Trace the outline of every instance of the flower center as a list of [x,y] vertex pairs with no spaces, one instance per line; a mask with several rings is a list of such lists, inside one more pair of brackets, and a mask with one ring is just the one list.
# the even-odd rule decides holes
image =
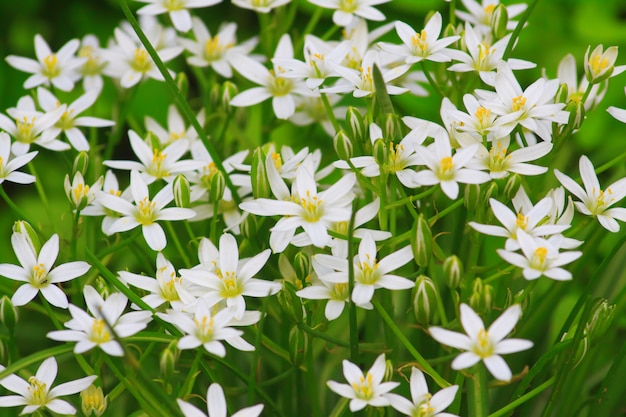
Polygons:
[[[170,272],[169,278],[161,287],[161,296],[169,302],[175,301],[179,301],[180,297],[177,291],[176,287],[176,283],[182,283],[182,278],[176,276],[174,272]],[[165,272],[166,267],[164,267],[160,272]]]
[[476,342],[474,344],[472,350],[476,355],[483,359],[487,358],[493,355],[495,347],[492,342],[487,331],[482,328],[478,333]]
[[402,170],[406,168],[407,162],[404,153],[405,147],[401,144],[396,144],[390,143],[389,149],[388,158],[390,162],[389,171],[395,173]]
[[425,394],[425,399],[421,401],[415,409],[411,417],[433,417],[436,410],[431,404],[430,401],[433,396],[429,393]]
[[[292,90],[294,86],[293,80],[285,78],[279,76],[275,76],[272,74],[268,88],[269,91],[272,96],[277,97],[288,95]],[[280,67],[279,70],[280,73]]]
[[476,67],[477,71],[489,71],[495,68],[495,63],[490,62],[490,58],[496,50],[495,48],[491,48],[491,45],[483,42],[478,45],[478,61]]
[[300,199],[300,204],[303,209],[302,217],[305,221],[313,223],[319,221],[322,215],[323,210],[322,206],[323,200],[318,199],[317,196],[311,196],[310,191],[307,191],[307,196]]
[[413,35],[412,40],[413,51],[421,55],[425,55],[428,50],[427,33],[422,29],[421,33]]
[[518,229],[526,230],[528,223],[528,218],[521,213],[519,213],[517,214],[516,225]]
[[365,254],[367,259],[363,262],[357,262],[356,266],[357,270],[356,279],[361,283],[367,285],[373,285],[379,280],[380,276],[377,272],[378,268],[378,264],[376,259],[371,259],[370,254]]
[[43,60],[43,65],[42,74],[50,79],[57,77],[61,72],[58,66],[58,59],[56,54],[46,56]]
[[20,142],[26,143],[30,143],[34,142],[36,138],[34,132],[34,126],[36,117],[32,117],[30,122],[25,115],[22,120],[16,120],[17,130],[17,135],[16,140]]
[[72,189],[74,196],[76,202],[79,202],[82,198],[87,197],[90,189],[89,185],[88,185],[80,183],[77,186]]
[[610,205],[615,199],[610,196],[613,194],[611,188],[607,188],[606,191],[600,190],[596,190],[595,187],[592,191],[594,198],[592,202],[591,207],[589,207],[590,211],[594,214],[600,214],[605,211],[606,207]]
[[174,11],[182,10],[183,9],[185,5],[185,1],[183,0],[167,0],[164,2],[164,6],[169,12]]
[[151,69],[152,65],[148,52],[142,48],[135,48],[134,58],[130,64],[131,68],[137,72],[141,73],[145,73]]
[[270,3],[270,0],[252,0],[252,5],[255,7],[268,7]]
[[241,295],[243,291],[243,288],[239,280],[238,280],[236,272],[231,271],[223,272],[219,269],[216,268],[215,272],[222,281],[223,286],[220,292],[220,296],[225,299],[228,298],[233,298]]
[[40,263],[33,266],[29,282],[33,287],[40,289],[46,287],[50,283],[48,279],[48,274],[44,264]]
[[595,55],[589,59],[589,65],[592,71],[595,75],[599,74],[607,68],[609,64],[609,59],[600,55]]
[[91,341],[97,344],[102,344],[108,342],[111,338],[111,334],[109,333],[107,325],[103,319],[95,319],[92,325],[90,337]]
[[538,247],[534,251],[530,265],[533,269],[540,270],[545,270],[545,264],[548,251],[546,247]]
[[359,381],[352,382],[352,387],[354,390],[357,398],[368,401],[374,396],[373,377],[369,371],[365,377],[361,376]]
[[214,320],[213,316],[209,317],[203,315],[202,320],[194,319],[196,326],[196,336],[203,344],[209,342],[213,340],[214,324]]
[[452,157],[445,157],[441,159],[440,164],[439,175],[438,175],[441,180],[451,180],[454,176],[454,166]]
[[495,172],[499,172],[506,171],[506,167],[508,166],[508,160],[510,159],[510,155],[507,155],[507,148],[504,148],[500,142],[499,142],[489,150],[489,167],[490,171]]
[[372,68],[369,66],[365,69],[361,67],[360,69],[361,81],[361,85],[360,89],[366,91],[374,91],[374,86],[372,74]]
[[349,284],[347,283],[335,283],[332,288],[330,294],[332,299],[334,300],[341,301],[345,301],[348,299],[349,293]]
[[205,57],[207,61],[212,61],[219,60],[222,56],[222,54],[225,48],[220,44],[218,35],[206,40],[204,49]]
[[146,171],[151,175],[158,178],[161,178],[169,176],[169,172],[166,168],[165,165],[167,154],[157,149],[153,149],[153,157],[150,165]]
[[35,377],[36,376],[31,376],[28,380],[30,386],[27,388],[30,395],[30,400],[28,401],[28,405],[36,405],[43,406],[48,403],[48,392],[46,384]]
[[515,97],[512,100],[512,110],[513,112],[521,110],[523,110],[526,103],[526,98],[522,95]]
[[106,64],[101,63],[99,57],[94,54],[95,48],[90,45],[85,45],[80,48],[78,55],[80,57],[87,58],[87,59],[79,71],[85,76],[90,76],[97,75],[101,73],[102,69]]
[[68,130],[74,127],[74,121],[72,113],[73,113],[73,109],[72,109],[65,111],[59,120],[56,124],[57,127],[64,131]]
[[155,222],[156,216],[155,210],[156,206],[156,203],[149,200],[148,197],[144,197],[137,205],[138,210],[135,216],[136,220],[142,225],[149,225]]
[[491,113],[490,109],[480,106],[476,111],[475,116],[478,121],[482,129],[489,126],[485,126],[491,124]]

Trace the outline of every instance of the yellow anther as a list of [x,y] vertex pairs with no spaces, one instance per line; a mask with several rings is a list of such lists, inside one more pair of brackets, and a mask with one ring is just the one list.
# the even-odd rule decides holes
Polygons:
[[51,79],[59,75],[61,70],[58,67],[58,59],[56,54],[52,54],[45,57],[43,60],[44,67],[42,71],[43,75]]
[[152,63],[148,53],[145,49],[141,48],[135,48],[134,59],[129,65],[136,71],[142,73],[149,71],[152,67]]
[[106,343],[111,339],[111,335],[108,330],[107,326],[103,319],[97,319],[93,321],[90,338],[91,341],[97,344]]
[[515,97],[512,100],[512,110],[515,111],[522,110],[524,107],[526,103],[526,98],[522,95]]

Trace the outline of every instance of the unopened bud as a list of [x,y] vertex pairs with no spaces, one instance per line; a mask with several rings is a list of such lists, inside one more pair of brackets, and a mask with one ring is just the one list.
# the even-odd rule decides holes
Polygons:
[[182,96],[186,98],[188,96],[189,86],[189,81],[187,76],[185,72],[180,72],[176,74],[175,82],[178,89],[178,90]]
[[85,151],[80,151],[75,158],[73,164],[72,173],[73,177],[77,172],[79,172],[84,175],[85,175],[87,171],[89,160],[89,154]]
[[569,117],[568,121],[567,128],[570,132],[577,130],[580,128],[585,118],[585,108],[583,102],[579,100],[572,100],[566,105],[565,111],[569,111]]
[[212,109],[216,109],[220,106],[221,102],[221,85],[218,83],[214,83],[211,87],[210,91],[209,92],[209,102]]
[[556,103],[561,103],[565,104],[568,102],[569,98],[569,86],[565,83],[560,83],[559,87],[555,96],[554,101]]
[[374,142],[373,149],[373,155],[378,165],[382,167],[386,165],[387,161],[387,146],[384,140],[382,139],[378,139]]
[[174,340],[168,344],[167,348],[162,351],[159,362],[161,378],[165,381],[169,380],[173,376],[176,371],[176,365],[180,356],[180,351],[177,346],[177,340]]
[[18,310],[12,303],[8,296],[4,295],[0,300],[0,320],[8,329],[12,334],[14,330],[19,318],[19,314]]
[[260,147],[258,147],[254,150],[251,167],[251,177],[252,189],[254,198],[266,198],[270,197],[271,191],[265,166],[265,162],[266,156]]
[[251,240],[255,240],[257,238],[256,233],[257,235],[257,221],[256,216],[247,215],[239,225],[240,231],[242,235],[245,239]]
[[479,205],[481,188],[479,184],[466,184],[464,190],[464,199],[463,203],[466,209],[471,212],[475,211]]
[[70,184],[70,180],[69,175],[66,174],[64,182],[64,188],[67,196],[73,208],[79,211],[83,209],[94,200],[96,192],[102,187],[103,181],[103,177],[100,177],[96,183],[91,187],[85,183],[83,176],[80,172],[76,172]]
[[413,301],[413,306],[415,317],[417,322],[423,325],[428,325],[431,321],[437,306],[437,290],[432,280],[428,277],[424,275],[420,275],[415,282]]
[[283,281],[283,288],[277,295],[278,302],[286,316],[292,323],[296,324],[302,322],[303,318],[303,309],[300,298],[295,293],[296,290],[294,284],[288,281]]
[[304,284],[308,281],[310,274],[311,263],[308,255],[302,252],[297,252],[294,258],[293,264],[295,272],[296,278],[302,283],[302,287],[306,285]]
[[307,353],[309,348],[309,335],[304,331],[297,326],[293,326],[289,333],[289,337],[288,341],[289,345],[289,356],[291,361],[293,365],[297,367],[301,366],[304,362]]
[[347,160],[351,158],[353,154],[353,145],[350,139],[343,130],[340,130],[335,136],[333,140],[333,145],[336,153],[339,158],[343,160]]
[[513,199],[518,192],[521,186],[522,182],[522,178],[519,174],[515,173],[508,177],[504,187],[504,194],[507,200],[510,201]]
[[592,309],[588,320],[586,324],[586,331],[591,341],[595,341],[604,335],[612,323],[615,311],[615,305],[609,305],[607,299],[598,299]]
[[499,190],[498,184],[496,182],[492,181],[484,188],[484,191],[481,199],[481,203],[480,204],[484,207],[489,207],[490,201],[491,198],[495,198],[498,196]]
[[443,265],[444,281],[447,286],[452,289],[456,289],[460,286],[462,275],[463,277],[463,265],[459,257],[455,255],[451,255],[444,260]]
[[490,24],[492,32],[496,40],[503,38],[507,34],[508,14],[506,6],[504,4],[500,4],[494,8],[491,15],[491,19]]
[[346,128],[348,136],[358,143],[361,143],[366,140],[366,136],[365,123],[363,117],[359,111],[356,107],[351,106],[347,108],[345,120],[346,120]]
[[413,227],[413,232],[411,236],[411,245],[415,261],[418,266],[423,267],[428,266],[432,257],[432,233],[428,221],[424,218],[423,214],[420,214]]
[[401,133],[400,118],[396,115],[392,113],[389,113],[384,115],[382,127],[383,134],[383,138],[390,140],[398,139],[402,136]]
[[38,254],[41,247],[40,241],[38,235],[29,223],[23,220],[19,220],[14,223],[12,230],[14,234],[22,235],[25,239],[29,247],[31,248],[35,258],[37,258],[37,254]]
[[472,308],[472,309],[478,313],[486,313],[490,311],[492,307],[493,299],[493,287],[488,284],[484,284],[480,278],[475,278],[473,285],[473,290],[469,300],[469,304]]
[[505,301],[503,308],[504,309],[516,304],[520,305],[522,311],[526,311],[530,302],[530,294],[525,290],[520,290],[514,295],[509,287],[507,290]]
[[95,279],[94,287],[96,290],[103,298],[104,299],[108,298],[110,291],[107,282],[103,277],[99,276]]
[[211,202],[218,202],[222,200],[226,186],[226,182],[225,177],[222,171],[218,170],[212,174],[211,179],[211,184],[209,192],[209,198]]
[[107,400],[103,393],[102,388],[91,385],[80,393],[81,403],[81,408],[84,415],[88,417],[93,416],[99,417],[106,411],[107,407]]
[[231,109],[230,103],[233,97],[234,97],[239,93],[237,86],[233,83],[229,81],[225,81],[221,88],[221,92],[220,96],[221,100],[221,105],[228,113]]
[[173,187],[174,201],[177,207],[182,208],[190,208],[190,185],[188,179],[182,174],[178,174],[175,178],[173,182]]

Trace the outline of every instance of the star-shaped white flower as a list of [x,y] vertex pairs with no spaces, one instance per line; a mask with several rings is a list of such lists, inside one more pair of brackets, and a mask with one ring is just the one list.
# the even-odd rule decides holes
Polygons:
[[603,190],[600,186],[598,179],[594,171],[594,166],[588,158],[583,155],[579,161],[579,168],[584,187],[584,189],[577,183],[568,176],[555,169],[555,175],[560,182],[566,189],[580,200],[574,203],[578,211],[586,215],[595,216],[602,226],[606,229],[614,233],[618,232],[620,227],[615,219],[622,221],[626,221],[626,208],[620,207],[611,208],[612,205],[623,199],[626,195],[626,177],[618,180]]
[[38,152],[32,152],[11,158],[11,140],[9,136],[6,132],[0,132],[0,185],[5,181],[23,184],[29,184],[35,182],[35,176],[21,172],[17,172],[17,170],[25,165],[29,162],[36,156]]
[[192,26],[192,19],[188,9],[193,8],[199,8],[211,6],[219,3],[223,0],[135,0],[144,3],[150,3],[136,11],[140,15],[156,15],[168,13],[172,21],[174,27],[181,32],[188,32]]
[[434,394],[430,394],[423,372],[413,366],[411,369],[410,384],[411,402],[403,397],[393,393],[389,394],[391,406],[405,415],[411,417],[415,416],[422,417],[459,417],[448,413],[442,413],[454,400],[459,387],[456,385],[445,388]]
[[53,268],[59,252],[59,236],[55,234],[41,247],[39,254],[35,253],[24,235],[19,233],[12,233],[11,242],[16,256],[21,266],[9,264],[0,264],[0,276],[25,283],[16,290],[11,300],[15,306],[22,306],[29,302],[40,292],[49,303],[60,308],[68,308],[68,299],[64,292],[55,284],[68,281],[83,275],[89,270],[90,265],[82,261],[76,261],[63,264]]
[[[10,407],[26,405],[19,415],[30,414],[40,409],[46,408],[56,414],[63,415],[75,415],[77,410],[68,402],[57,397],[75,394],[87,388],[97,378],[96,374],[68,382],[52,387],[58,372],[58,366],[55,357],[50,357],[42,362],[34,376],[30,377],[27,381],[16,375],[12,374],[0,380],[0,385],[12,392],[19,394],[0,397],[0,407]],[[4,366],[0,365],[0,371],[5,370]]]
[[[224,393],[222,388],[218,383],[213,383],[208,387],[206,398],[208,417],[223,417],[227,417],[227,408]],[[201,410],[189,403],[179,399],[177,401],[185,417],[207,417]],[[233,417],[258,417],[264,408],[264,404],[259,404],[254,406],[243,408],[231,416]]]
[[500,355],[527,350],[533,346],[533,342],[522,339],[504,339],[511,332],[517,323],[522,313],[521,307],[516,304],[504,311],[500,317],[493,322],[489,329],[485,330],[483,320],[466,304],[460,304],[460,320],[466,334],[458,333],[438,327],[430,327],[429,331],[432,337],[439,343],[466,351],[455,358],[451,366],[455,370],[465,369],[474,365],[482,360],[489,371],[496,379],[506,381],[510,380],[512,376],[510,368]]
[[327,384],[330,389],[343,397],[350,399],[349,409],[353,412],[359,411],[369,405],[376,407],[382,407],[390,405],[390,400],[387,393],[396,387],[400,384],[396,382],[382,382],[385,372],[385,355],[381,354],[377,358],[368,372],[364,374],[360,368],[348,360],[343,360],[342,364],[343,368],[343,372],[348,384],[342,384],[335,381],[328,381]]
[[321,7],[332,9],[335,9],[332,19],[336,25],[345,27],[351,24],[355,18],[357,16],[363,19],[377,21],[381,21],[385,20],[385,15],[381,12],[373,7],[373,6],[389,2],[390,0],[309,0],[309,2]]

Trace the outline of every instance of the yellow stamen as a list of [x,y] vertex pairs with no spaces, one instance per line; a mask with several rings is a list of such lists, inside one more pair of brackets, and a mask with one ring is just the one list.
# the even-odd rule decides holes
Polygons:
[[28,380],[30,386],[27,388],[30,395],[29,405],[35,405],[44,406],[48,403],[47,388],[46,384],[34,376],[31,376]]

